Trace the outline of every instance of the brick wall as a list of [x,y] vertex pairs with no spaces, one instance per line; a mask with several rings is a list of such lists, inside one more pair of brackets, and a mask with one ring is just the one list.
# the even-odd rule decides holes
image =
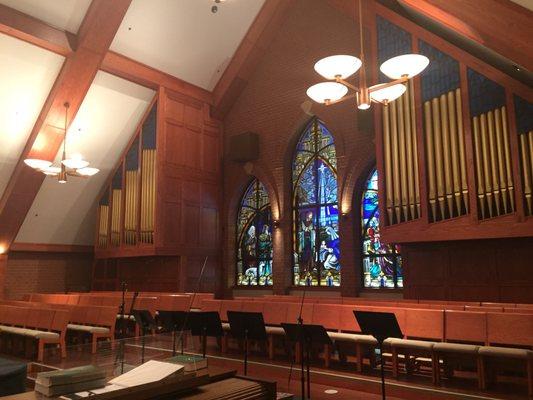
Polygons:
[[[309,86],[320,81],[321,77],[314,72],[313,66],[320,58],[335,54],[358,54],[358,29],[352,20],[321,0],[297,0],[290,6],[280,29],[261,59],[246,87],[224,120],[226,149],[230,137],[247,131],[256,132],[260,137],[260,158],[245,168],[261,180],[269,192],[273,210],[273,218],[280,220],[280,227],[274,231],[274,293],[287,293],[292,283],[292,271],[291,166],[293,149],[301,130],[314,114],[323,121],[334,136],[338,159],[339,204],[342,211],[349,214],[340,220],[342,263],[342,294],[355,295],[360,284],[359,247],[355,245],[358,240],[353,223],[358,224],[358,206],[353,207],[353,196],[360,184],[374,164],[373,110],[359,112],[352,101],[330,107],[310,103],[305,91]],[[225,159],[224,164],[224,236],[224,279],[222,283],[228,296],[234,284],[235,266],[235,221],[238,202],[244,188],[250,178],[243,165]]]
[[11,299],[20,299],[25,293],[40,292],[38,293],[53,292],[80,291],[91,289],[91,282],[92,254],[72,253],[55,253],[14,251],[9,253],[7,264],[5,280],[5,297]]

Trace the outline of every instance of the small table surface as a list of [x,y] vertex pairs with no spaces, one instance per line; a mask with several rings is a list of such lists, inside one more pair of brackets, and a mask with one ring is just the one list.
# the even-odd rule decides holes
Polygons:
[[[185,374],[185,378],[182,377],[178,380],[169,380],[162,382],[160,381],[112,392],[110,392],[100,395],[91,396],[90,398],[107,399],[112,399],[116,400],[120,399],[137,400],[148,399],[170,395],[202,385],[236,376],[236,371],[230,369],[208,366],[210,367],[196,371],[196,375],[192,374]],[[1,400],[34,400],[57,399],[60,397],[47,397],[40,393],[33,391],[13,395],[0,397]],[[190,375],[189,379],[186,375]]]

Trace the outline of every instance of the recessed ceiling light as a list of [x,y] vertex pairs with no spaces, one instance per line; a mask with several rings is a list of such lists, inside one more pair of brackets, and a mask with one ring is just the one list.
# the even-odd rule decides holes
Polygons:
[[323,392],[326,394],[337,394],[338,392],[338,390],[332,389],[328,389]]

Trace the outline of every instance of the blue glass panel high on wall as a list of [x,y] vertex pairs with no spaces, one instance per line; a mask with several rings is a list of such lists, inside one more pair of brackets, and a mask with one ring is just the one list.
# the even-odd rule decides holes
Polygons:
[[[404,54],[412,53],[412,41],[411,34],[381,16],[377,16],[376,19],[378,46],[378,61],[379,65],[391,58],[397,56]],[[390,80],[387,76],[380,72],[380,82],[386,82]]]
[[297,145],[293,161],[293,247],[294,251],[293,284],[298,285],[321,286],[340,286],[340,279],[339,213],[337,201],[337,177],[336,168],[337,164],[335,148],[332,135],[320,121],[314,119],[305,129]]
[[492,218],[511,213],[515,211],[511,153],[510,149],[505,90],[502,86],[468,67],[467,71],[469,94],[469,101],[474,147],[474,152],[478,214],[480,219]]
[[272,221],[269,197],[264,185],[257,179],[253,179],[246,189],[239,206],[237,217],[237,249],[236,286],[268,286],[273,284],[272,273],[272,258],[273,254],[272,239]]
[[515,95],[514,102],[517,132],[519,136],[520,157],[525,206],[525,211],[527,215],[533,215],[533,104],[520,97]]
[[365,288],[386,288],[391,289],[403,287],[403,279],[401,263],[400,249],[398,245],[391,245],[382,242],[380,238],[379,208],[378,205],[378,177],[377,170],[374,170],[367,181],[361,201],[362,254],[363,266],[363,284]]
[[463,123],[459,65],[458,61],[421,40],[419,44],[420,53],[431,59],[430,65],[421,75],[421,85],[424,116],[424,132],[426,152],[426,165],[428,185],[429,217],[431,222],[457,217],[468,213],[468,187]]

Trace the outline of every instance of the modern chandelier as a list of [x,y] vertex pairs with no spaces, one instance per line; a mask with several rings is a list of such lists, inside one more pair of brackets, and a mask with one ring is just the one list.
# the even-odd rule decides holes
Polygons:
[[67,129],[67,116],[69,105],[68,101],[64,105],[65,109],[64,130],[63,150],[61,162],[59,166],[54,166],[51,161],[39,159],[24,159],[25,164],[36,170],[41,172],[48,176],[58,177],[58,183],[67,183],[67,176],[85,177],[84,178],[92,176],[98,173],[100,169],[89,167],[89,161],[83,160],[82,156],[78,154],[73,155],[68,159],[66,155]]
[[[362,0],[358,0],[359,20],[360,50],[360,58],[349,55],[334,55],[319,60],[314,66],[315,71],[329,81],[316,84],[308,88],[307,95],[316,102],[327,105],[335,104],[355,97],[358,109],[365,110],[371,107],[371,102],[376,102],[385,105],[401,96],[406,90],[405,82],[422,72],[429,65],[429,58],[419,54],[404,54],[389,59],[382,64],[379,70],[393,81],[379,84],[368,87],[366,83],[364,50],[363,45]],[[358,88],[345,80],[356,73],[361,68]],[[354,93],[348,94],[350,88]]]

